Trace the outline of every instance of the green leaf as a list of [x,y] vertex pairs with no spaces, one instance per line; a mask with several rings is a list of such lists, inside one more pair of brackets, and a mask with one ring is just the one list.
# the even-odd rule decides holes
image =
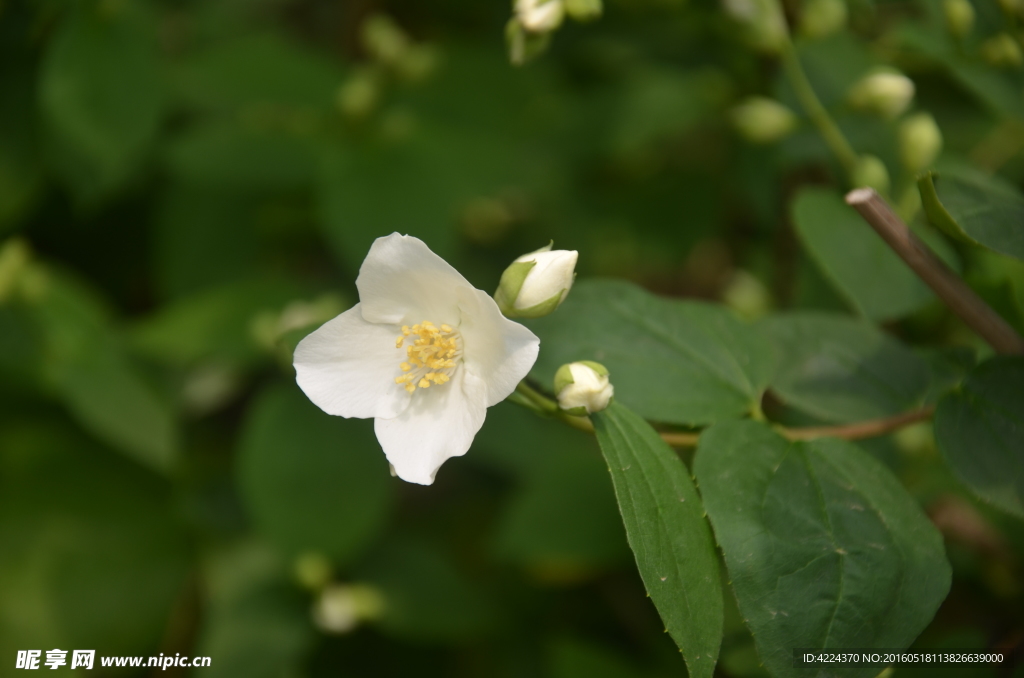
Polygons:
[[[820,669],[794,669],[793,648],[907,647],[928,624],[949,589],[951,575],[940,534],[887,468],[852,444],[832,438],[805,443],[790,443],[759,422],[739,421],[715,425],[702,434],[695,460],[696,476],[744,618],[754,636],[761,659],[775,677],[820,675]],[[879,668],[851,666],[831,669],[829,675],[867,678],[878,673]]]
[[552,315],[528,324],[540,337],[544,347],[531,375],[542,384],[551,385],[555,371],[564,363],[591,359],[608,367],[617,398],[646,419],[689,425],[700,425],[741,415],[756,407],[773,370],[770,346],[752,329],[724,308],[706,303],[659,298],[632,284],[610,280],[586,280],[576,284],[563,305]]
[[202,361],[216,361],[234,366],[246,366],[258,358],[261,352],[254,336],[253,321],[261,311],[279,311],[290,301],[300,298],[301,287],[287,281],[261,279],[257,280],[243,280],[195,294],[163,307],[156,313],[136,323],[131,332],[132,344],[142,352],[176,366],[190,366]]
[[247,541],[220,547],[205,558],[203,570],[205,589],[207,594],[205,619],[196,655],[213,657],[210,667],[201,670],[214,678],[231,678],[242,675],[252,678],[275,678],[297,672],[315,637],[310,621],[308,600],[289,584],[287,562],[277,553],[259,542]]
[[592,441],[575,431],[582,443],[569,448],[540,444],[545,454],[523,479],[522,486],[510,499],[497,529],[496,548],[499,555],[524,565],[541,579],[570,581],[587,576],[622,561],[628,550],[613,492],[608,476]]
[[391,506],[395,481],[390,477],[384,457],[373,435],[370,422],[329,416],[317,408],[293,385],[272,388],[264,392],[250,409],[242,434],[237,472],[243,495],[255,521],[264,534],[287,552],[319,551],[341,562],[354,557],[381,529]]
[[165,161],[170,171],[178,178],[190,182],[225,189],[247,189],[258,190],[275,189],[290,190],[304,188],[311,185],[316,174],[317,161],[314,139],[307,132],[275,129],[251,128],[219,123],[207,123],[194,127],[170,141],[165,151]]
[[157,133],[162,111],[163,97],[155,24],[138,3],[127,3],[105,13],[95,4],[78,4],[69,10],[49,45],[40,76],[40,99],[42,112],[58,149],[60,168],[81,200],[88,202],[98,198],[128,181]]
[[104,312],[88,292],[69,279],[59,275],[51,275],[44,296],[30,307],[44,340],[44,373],[49,383],[82,425],[100,438],[148,467],[163,472],[169,471],[175,463],[178,450],[178,431],[175,416],[168,404],[141,375],[127,357]]
[[344,77],[344,72],[333,62],[307,50],[278,34],[245,34],[215,42],[207,48],[188,55],[173,71],[173,80],[177,93],[184,101],[197,108],[219,111],[247,107],[255,114],[257,105],[275,105],[286,109],[266,107],[263,114],[280,115],[283,122],[302,122],[332,108],[334,96]]
[[925,211],[930,221],[948,235],[963,241],[982,245],[1000,253],[1024,260],[1024,198],[1016,188],[975,171],[962,170],[957,172],[929,173],[919,179],[918,183]]
[[87,439],[62,417],[44,418],[22,415],[4,420],[0,426],[0,542],[5,546],[0,551],[0,653],[7,657],[25,648],[97,648],[98,654],[125,655],[154,654],[176,603],[187,584],[189,548],[169,485],[150,472]]
[[255,226],[260,199],[250,194],[175,182],[164,190],[156,203],[154,231],[154,273],[159,291],[165,299],[186,296],[211,286],[227,284],[241,278],[255,278],[259,273],[259,241]]
[[823,273],[858,313],[872,320],[885,320],[904,317],[935,298],[932,292],[858,214],[833,191],[807,187],[798,194],[792,206],[794,224],[801,240]]
[[0,99],[0,233],[7,231],[21,219],[41,193],[42,181],[42,163],[40,159],[36,117],[35,76],[30,51],[4,33],[0,38],[0,89],[4,94]]
[[935,434],[939,449],[960,480],[982,499],[1014,515],[1024,518],[1024,406],[1024,357],[996,357],[976,367],[961,388],[940,400],[935,417]]
[[640,678],[643,674],[622,657],[601,644],[580,641],[573,639],[560,639],[552,644],[549,661],[551,678]]
[[695,678],[708,677],[713,674],[722,637],[723,619],[723,602],[718,560],[701,502],[686,467],[676,454],[645,421],[622,405],[614,401],[611,406],[593,417],[597,437],[611,474],[628,539],[647,590],[660,614],[668,632],[681,650],[690,675]]
[[824,420],[843,423],[894,415],[915,408],[922,401],[929,383],[928,367],[922,359],[900,343],[868,323],[837,314],[801,312],[772,316],[759,323],[775,345],[778,357],[778,367],[770,387],[786,404]]
[[359,564],[354,576],[356,580],[371,585],[379,591],[383,599],[383,613],[375,623],[382,631],[397,637],[418,642],[459,642],[484,634],[496,620],[488,600],[477,585],[462,574],[445,554],[434,545],[411,538],[395,538],[384,544]]

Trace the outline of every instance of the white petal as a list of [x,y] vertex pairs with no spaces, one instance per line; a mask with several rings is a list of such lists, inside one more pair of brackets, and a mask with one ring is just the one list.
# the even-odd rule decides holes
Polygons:
[[363,318],[359,303],[355,306],[329,321],[306,337],[297,346],[293,357],[297,383],[312,402],[329,414],[351,418],[396,417],[408,407],[410,396],[401,385],[395,384],[395,377],[401,374],[399,366],[406,355],[404,350],[394,347],[401,330],[393,325],[367,323]]
[[418,389],[411,399],[410,407],[394,419],[375,419],[375,433],[396,475],[405,481],[425,485],[432,484],[437,470],[448,458],[464,455],[484,422],[486,411],[486,385],[472,375],[460,369],[450,383],[425,389]]
[[361,267],[356,283],[359,293],[363,317],[372,323],[412,324],[427,320],[437,325],[444,323],[456,325],[459,319],[456,303],[457,289],[473,287],[463,276],[417,238],[393,233],[374,242]]
[[463,366],[466,371],[482,380],[486,385],[486,406],[492,406],[503,400],[514,391],[519,382],[527,375],[537,359],[540,341],[530,330],[520,324],[505,318],[492,298],[480,290],[460,291],[460,308],[462,312],[462,321],[459,329],[463,338]]

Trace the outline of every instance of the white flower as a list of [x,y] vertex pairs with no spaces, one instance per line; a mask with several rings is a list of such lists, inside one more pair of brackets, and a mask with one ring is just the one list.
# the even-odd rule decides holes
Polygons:
[[376,239],[361,267],[356,283],[360,302],[304,338],[295,349],[294,362],[299,386],[318,407],[330,414],[351,418],[374,418],[376,436],[396,474],[405,481],[429,485],[444,460],[465,454],[484,421],[487,408],[505,399],[534,365],[539,349],[539,339],[526,328],[503,317],[492,298],[475,287],[417,238],[396,233]]
[[558,28],[564,17],[564,6],[562,0],[516,0],[515,5],[516,15],[523,27],[530,32],[541,33],[548,32]]
[[502,312],[509,317],[537,318],[550,314],[563,302],[572,287],[578,255],[577,251],[553,250],[549,246],[519,257],[503,273],[495,298]]
[[614,388],[610,383],[608,370],[601,364],[591,361],[580,361],[564,365],[556,372],[554,386],[560,408],[568,413],[582,416],[601,411],[607,408],[614,394]]

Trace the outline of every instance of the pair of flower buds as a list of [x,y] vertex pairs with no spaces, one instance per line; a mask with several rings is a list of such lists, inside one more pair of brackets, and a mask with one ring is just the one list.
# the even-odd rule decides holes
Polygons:
[[[547,315],[556,309],[566,297],[573,283],[578,255],[576,251],[552,250],[550,244],[544,248],[517,258],[504,272],[494,297],[505,317],[535,318]],[[613,396],[613,388],[609,381],[608,371],[604,366],[592,361],[582,361],[564,365],[555,373],[554,390],[561,409],[573,415],[582,416],[605,409]]]

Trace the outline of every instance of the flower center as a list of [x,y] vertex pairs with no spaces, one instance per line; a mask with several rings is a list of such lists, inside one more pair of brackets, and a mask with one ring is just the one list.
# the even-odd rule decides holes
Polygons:
[[407,361],[401,362],[400,367],[404,374],[395,378],[395,384],[403,384],[408,393],[412,393],[418,388],[428,388],[433,384],[441,385],[449,381],[462,354],[462,339],[459,332],[446,324],[437,327],[427,320],[411,327],[402,326],[402,335],[396,339],[396,348],[400,348],[408,342],[406,347]]

